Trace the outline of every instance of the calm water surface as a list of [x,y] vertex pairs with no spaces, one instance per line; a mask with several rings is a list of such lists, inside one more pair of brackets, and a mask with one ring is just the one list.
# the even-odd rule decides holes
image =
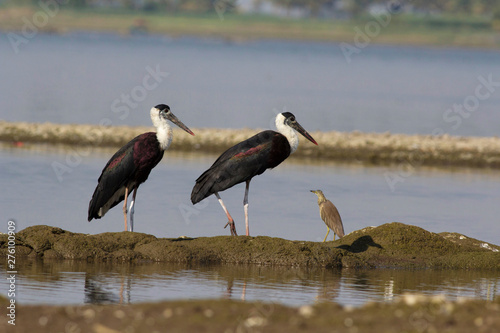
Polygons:
[[[70,261],[44,262],[28,261],[18,266],[17,285],[18,294],[17,301],[24,303],[77,304],[88,303],[131,303],[185,299],[231,299],[283,304],[297,306],[322,301],[339,303],[343,305],[359,306],[369,301],[379,301],[390,302],[404,293],[419,293],[427,295],[446,295],[449,299],[470,298],[492,300],[498,295],[500,287],[500,278],[497,273],[489,271],[445,271],[423,270],[419,271],[399,270],[308,269],[284,267],[269,267],[229,265],[225,266],[197,266],[161,263],[132,265],[76,262]],[[0,288],[5,291],[7,287],[2,269],[0,276]]]
[[[237,43],[189,38],[172,39],[167,37],[119,37],[114,35],[75,33],[62,36],[40,34],[21,47],[18,54],[14,53],[5,34],[0,34],[0,48],[4,65],[0,67],[0,119],[16,121],[99,124],[103,120],[114,125],[150,125],[148,111],[152,106],[163,102],[169,104],[177,115],[190,127],[269,128],[275,115],[284,110],[293,111],[307,130],[327,130],[431,134],[436,128],[453,135],[493,136],[499,134],[500,112],[500,53],[496,51],[377,46],[369,45],[348,64],[337,44],[272,41],[261,41]],[[473,112],[466,112],[456,121],[457,113],[444,115],[455,104],[460,105],[476,92],[480,77],[490,76],[495,85],[489,97],[482,99]],[[151,70],[160,74],[158,80],[145,80]],[[483,95],[488,92],[483,88],[479,91]]]

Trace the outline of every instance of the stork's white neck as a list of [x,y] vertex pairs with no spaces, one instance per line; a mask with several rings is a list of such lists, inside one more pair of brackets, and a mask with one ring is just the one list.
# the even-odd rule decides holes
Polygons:
[[286,137],[290,145],[291,150],[291,154],[295,152],[297,150],[299,143],[299,139],[297,134],[295,130],[289,126],[285,124],[285,118],[281,113],[276,116],[276,120],[275,121],[276,127],[279,132]]
[[173,136],[172,129],[169,124],[167,120],[160,117],[157,109],[152,108],[150,113],[153,124],[156,128],[156,135],[159,142],[161,150],[167,150],[171,144]]

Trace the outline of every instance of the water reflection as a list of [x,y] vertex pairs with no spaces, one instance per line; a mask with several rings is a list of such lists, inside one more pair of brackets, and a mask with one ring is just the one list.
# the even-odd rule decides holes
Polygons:
[[[295,306],[317,302],[335,302],[344,305],[358,306],[370,301],[392,301],[398,296],[404,293],[421,293],[429,295],[442,294],[453,300],[463,297],[492,300],[497,296],[500,283],[500,278],[496,272],[486,271],[442,270],[374,270],[303,268],[291,267],[273,267],[250,265],[193,266],[188,264],[156,263],[127,264],[91,263],[75,261],[50,261],[28,260],[19,265],[18,302],[25,303],[74,304],[90,303],[97,304],[109,303],[122,304],[163,300],[219,298],[287,304]],[[6,288],[5,279],[1,273],[0,278],[0,288]]]

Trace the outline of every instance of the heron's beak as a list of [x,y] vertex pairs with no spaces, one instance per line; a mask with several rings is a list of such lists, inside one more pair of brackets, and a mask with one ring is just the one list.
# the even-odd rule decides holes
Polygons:
[[308,140],[316,145],[318,145],[318,144],[314,139],[299,123],[295,121],[289,125],[301,134]]
[[195,134],[185,125],[171,112],[169,112],[166,118],[188,133],[194,136]]

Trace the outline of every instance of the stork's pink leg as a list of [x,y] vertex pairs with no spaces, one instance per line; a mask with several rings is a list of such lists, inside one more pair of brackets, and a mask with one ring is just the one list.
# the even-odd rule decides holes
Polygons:
[[124,218],[125,231],[128,231],[127,224],[127,209],[128,191],[128,187],[126,187],[125,190],[125,195],[123,208]]
[[246,181],[246,186],[245,190],[244,203],[243,201],[244,206],[245,218],[246,232],[246,236],[249,236],[249,224],[248,209],[248,205],[249,207],[248,201],[249,187],[251,179]]
[[226,228],[229,224],[230,228],[231,234],[233,236],[237,236],[237,235],[235,227],[234,220],[229,213],[222,200],[218,193],[216,192],[215,194],[221,206],[226,214],[227,215],[228,221],[224,228]]
[[130,220],[129,225],[130,223],[130,229],[129,231],[133,232],[134,224],[134,216],[136,195],[137,193],[138,187],[136,187],[133,193],[133,197],[131,201],[129,209],[130,213]]

